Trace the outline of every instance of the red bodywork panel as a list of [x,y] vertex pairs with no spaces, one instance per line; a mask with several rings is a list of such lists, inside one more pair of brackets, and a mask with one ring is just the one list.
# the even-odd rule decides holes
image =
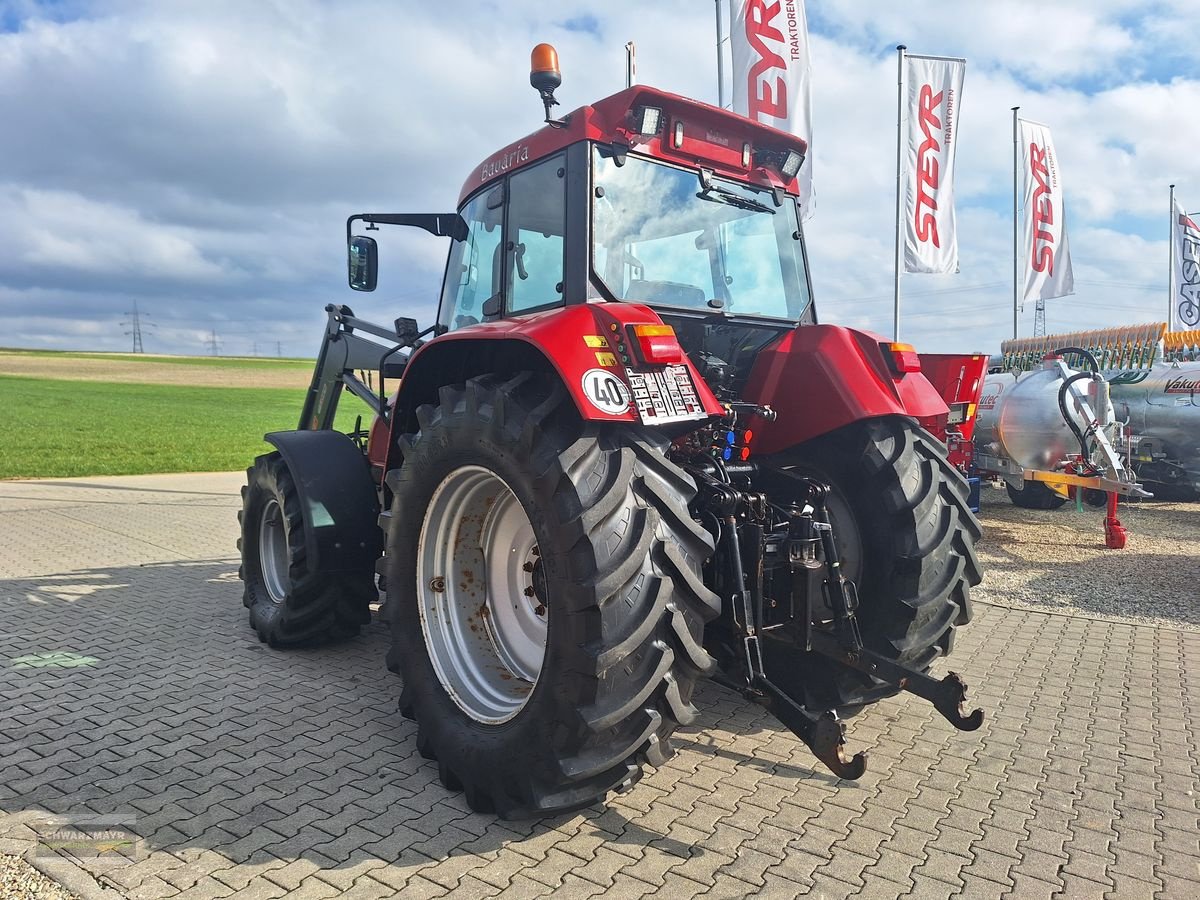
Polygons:
[[952,424],[945,421],[926,425],[927,429],[946,444],[948,461],[966,475],[972,468],[974,452],[973,435],[977,420],[977,413],[989,358],[983,354],[920,354],[922,369],[948,405],[958,405],[962,416],[962,420]]
[[[798,137],[710,105],[645,86],[635,86],[569,113],[564,128],[544,127],[503,148],[474,169],[462,187],[460,204],[489,182],[582,140],[626,144],[634,151],[680,165],[709,168],[716,174],[767,187],[782,187],[791,194],[798,193],[798,182],[794,178],[785,182],[777,172],[754,161],[754,150],[793,150],[806,155],[808,145]],[[645,137],[634,132],[631,111],[644,105],[659,108],[664,114],[657,134]],[[683,140],[680,148],[673,147],[676,122],[683,124]],[[750,166],[742,165],[743,149],[747,141],[751,146]]]
[[[631,353],[627,325],[662,324],[662,320],[650,308],[630,302],[582,304],[521,317],[474,325],[450,332],[424,345],[411,357],[392,403],[404,405],[410,379],[421,379],[422,361],[450,344],[463,345],[468,342],[519,341],[536,349],[555,369],[583,419],[591,421],[638,422],[639,418],[631,405],[619,412],[608,412],[591,401],[583,389],[584,374],[598,369],[612,374],[628,387],[625,365],[621,360],[622,348],[636,371],[653,371],[657,367],[641,365]],[[689,360],[685,360],[699,401],[707,415],[723,415],[724,409]],[[372,463],[383,466],[389,443],[377,424],[373,425],[368,456]]]
[[989,358],[983,354],[941,354],[921,353],[920,358],[923,372],[948,405],[956,403],[967,403],[967,415],[963,421],[951,427],[967,441],[972,441],[976,420],[976,413],[981,396]]
[[949,409],[937,391],[920,372],[896,376],[889,367],[880,346],[886,339],[874,334],[833,325],[811,325],[788,332],[760,352],[743,393],[743,400],[773,407],[779,415],[773,424],[756,417],[753,427],[755,454],[769,454],[782,451],[862,419],[891,415],[906,415],[924,422],[944,421]]

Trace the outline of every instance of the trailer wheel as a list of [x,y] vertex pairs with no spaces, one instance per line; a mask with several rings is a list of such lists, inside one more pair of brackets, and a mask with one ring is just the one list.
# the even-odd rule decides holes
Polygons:
[[356,635],[362,625],[370,621],[370,603],[378,599],[371,572],[330,574],[309,571],[303,517],[293,477],[278,451],[259,456],[247,471],[247,485],[242,488],[243,509],[238,513],[242,532],[237,542],[243,558],[239,574],[244,583],[243,603],[249,610],[249,618],[260,639],[273,647],[306,646],[340,640]]
[[718,612],[719,599],[704,587],[700,569],[714,546],[708,532],[690,517],[687,505],[696,488],[690,478],[665,458],[666,439],[644,427],[583,423],[556,378],[526,372],[509,378],[487,375],[441,390],[438,404],[418,408],[419,431],[400,439],[404,463],[387,477],[394,496],[385,559],[392,646],[387,665],[402,676],[401,711],[418,722],[418,751],[436,761],[445,787],[463,790],[471,808],[515,819],[581,808],[637,781],[645,764],[659,765],[672,754],[668,735],[696,714],[690,701],[695,682],[716,665],[702,647],[704,623]]
[[[969,486],[961,474],[947,462],[939,443],[909,419],[887,417],[854,424],[806,444],[789,454],[784,466],[823,479],[831,485],[828,509],[846,576],[856,583],[860,600],[857,618],[866,646],[922,671],[952,648],[955,628],[970,622],[970,588],[982,580],[974,549],[982,530],[969,505]],[[810,710],[833,710],[850,716],[866,705],[893,694],[896,690],[859,672],[818,657],[772,646],[767,640],[762,645],[777,657],[772,671],[801,694]]]
[[1006,489],[1011,502],[1019,508],[1041,510],[1055,510],[1060,508],[1068,502],[1068,498],[1064,497],[1052,490],[1043,483],[1035,481],[1024,481],[1021,488],[1014,488],[1012,484],[1006,482]]

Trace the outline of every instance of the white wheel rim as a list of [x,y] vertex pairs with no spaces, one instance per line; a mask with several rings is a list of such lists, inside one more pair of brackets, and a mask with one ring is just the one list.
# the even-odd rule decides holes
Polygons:
[[290,585],[288,540],[282,508],[276,499],[272,498],[265,505],[260,518],[259,539],[259,555],[264,584],[272,602],[278,604],[284,602]]
[[422,630],[428,654],[442,686],[466,714],[480,723],[498,724],[512,719],[527,703],[541,670],[547,638],[547,603],[536,539],[527,515],[511,488],[491,470],[475,465],[458,468],[444,478],[432,495],[420,534],[417,559],[417,598]]

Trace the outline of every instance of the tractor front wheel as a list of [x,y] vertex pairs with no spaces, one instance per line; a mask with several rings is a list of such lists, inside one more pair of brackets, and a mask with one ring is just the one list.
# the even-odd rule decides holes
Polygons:
[[239,574],[244,583],[243,603],[249,610],[250,621],[260,639],[273,647],[307,646],[354,637],[362,625],[370,621],[370,604],[378,599],[371,572],[330,574],[313,570],[308,556],[302,508],[291,472],[278,451],[260,456],[247,471],[247,485],[242,488],[243,507],[239,514],[241,533],[237,543],[243,557]]
[[512,377],[484,376],[441,390],[438,404],[418,408],[419,431],[402,439],[403,464],[387,476],[394,498],[385,556],[387,611],[393,643],[387,662],[404,679],[400,710],[418,723],[417,749],[436,764],[445,787],[463,790],[471,808],[511,818],[543,815],[586,806],[638,780],[644,764],[659,765],[670,755],[669,734],[696,714],[690,701],[695,682],[715,665],[702,646],[704,623],[718,612],[719,599],[702,584],[701,567],[712,551],[712,538],[687,512],[693,481],[665,458],[666,441],[649,429],[626,425],[599,426],[582,422],[562,386],[552,377],[526,372]]

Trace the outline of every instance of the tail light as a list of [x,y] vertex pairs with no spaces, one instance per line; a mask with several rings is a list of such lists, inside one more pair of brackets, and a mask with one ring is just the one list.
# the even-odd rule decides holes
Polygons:
[[664,365],[684,362],[684,353],[672,327],[664,324],[630,326],[631,342],[637,350],[637,355],[643,363],[654,365]]
[[916,373],[921,371],[921,365],[919,356],[912,345],[904,343],[892,342],[880,343],[891,370],[896,376],[901,377],[909,373]]

